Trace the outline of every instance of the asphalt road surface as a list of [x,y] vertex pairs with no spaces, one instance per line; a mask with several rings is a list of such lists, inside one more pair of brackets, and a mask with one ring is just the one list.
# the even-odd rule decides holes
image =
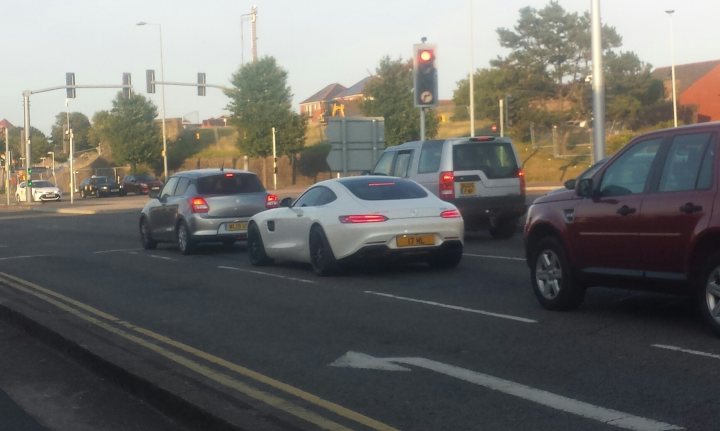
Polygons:
[[152,251],[141,250],[137,232],[137,210],[81,215],[20,211],[0,214],[0,302],[54,329],[54,335],[72,339],[126,370],[131,381],[137,377],[179,398],[163,406],[166,412],[197,406],[209,414],[189,418],[197,422],[220,418],[211,425],[238,429],[433,430],[716,430],[720,415],[720,390],[712,383],[720,373],[720,341],[706,329],[690,302],[683,298],[618,290],[592,289],[578,311],[561,313],[542,310],[531,292],[520,234],[509,240],[493,240],[484,232],[468,233],[463,261],[456,269],[445,271],[417,265],[394,267],[359,267],[337,277],[317,278],[307,266],[281,263],[263,268],[250,267],[242,242],[230,250],[214,245],[203,246],[196,255],[184,256],[169,244]]

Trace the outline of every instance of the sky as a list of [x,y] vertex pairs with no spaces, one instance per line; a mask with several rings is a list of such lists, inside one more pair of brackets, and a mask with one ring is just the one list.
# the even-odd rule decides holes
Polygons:
[[[70,110],[91,117],[98,111],[110,109],[118,89],[77,89],[77,97],[66,104],[65,90],[37,91],[65,85],[65,72],[74,72],[77,85],[121,85],[123,72],[131,73],[134,91],[145,95],[160,108],[160,87],[154,95],[145,93],[145,69],[153,69],[160,81],[161,34],[165,82],[195,83],[198,71],[206,73],[208,84],[228,86],[243,62],[251,62],[250,7],[257,6],[257,56],[272,56],[288,73],[288,83],[294,96],[293,106],[334,82],[349,87],[374,72],[383,57],[410,59],[413,45],[423,37],[436,45],[440,98],[451,99],[457,82],[467,77],[470,70],[488,67],[490,60],[509,53],[498,44],[496,28],[514,28],[522,7],[544,8],[550,0],[366,0],[362,1],[328,0],[194,0],[0,0],[4,13],[0,31],[3,52],[0,61],[0,119],[5,118],[16,126],[23,126],[23,91],[30,90],[30,124],[48,135],[57,115]],[[602,24],[614,27],[623,39],[622,51],[634,51],[641,60],[655,67],[672,65],[673,40],[675,65],[720,59],[716,44],[720,39],[720,3],[716,0],[599,0]],[[228,98],[218,89],[208,88],[206,97],[199,97],[194,87],[166,85],[165,90],[166,118],[183,117],[194,122],[227,114]],[[559,4],[569,12],[585,12],[591,8],[591,0],[559,0]],[[142,21],[157,25],[136,26]],[[675,10],[671,17],[665,10]]]

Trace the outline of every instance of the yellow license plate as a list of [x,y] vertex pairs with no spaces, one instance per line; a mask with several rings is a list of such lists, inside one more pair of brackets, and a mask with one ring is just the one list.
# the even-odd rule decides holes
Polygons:
[[396,238],[397,247],[427,246],[435,245],[435,236],[431,234],[416,234],[412,235],[398,235]]
[[228,231],[240,231],[247,230],[247,223],[245,222],[242,222],[238,223],[228,223],[227,228]]
[[464,182],[460,184],[461,194],[462,195],[466,195],[473,194],[473,196],[476,192],[475,183],[473,182]]

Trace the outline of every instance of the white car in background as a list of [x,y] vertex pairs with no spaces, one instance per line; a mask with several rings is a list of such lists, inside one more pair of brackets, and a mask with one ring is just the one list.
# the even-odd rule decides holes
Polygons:
[[459,211],[453,204],[440,199],[413,180],[383,176],[358,176],[322,181],[308,188],[298,199],[291,203],[289,198],[282,200],[281,207],[261,212],[250,218],[248,228],[248,253],[251,264],[261,266],[280,260],[310,263],[314,272],[319,275],[335,274],[346,262],[361,259],[424,261],[436,268],[451,268],[458,265],[462,257],[464,238],[464,223]]
[[[31,200],[34,202],[59,201],[62,199],[62,191],[49,181],[41,180],[33,180],[31,190]],[[16,203],[27,202],[27,182],[21,182],[18,186],[16,193]]]

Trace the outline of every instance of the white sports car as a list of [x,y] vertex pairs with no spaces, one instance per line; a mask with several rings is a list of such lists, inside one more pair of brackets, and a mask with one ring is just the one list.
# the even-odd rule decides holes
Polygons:
[[[31,195],[31,199],[33,202],[60,201],[62,197],[62,191],[49,181],[41,180],[32,180]],[[27,201],[27,186],[26,182],[21,182],[18,186],[16,193],[16,202],[18,203]]]
[[358,176],[322,181],[312,186],[291,204],[289,197],[283,200],[281,207],[260,212],[249,219],[247,244],[250,263],[257,266],[271,264],[274,259],[310,263],[314,272],[320,276],[335,273],[347,262],[358,259],[399,259],[428,262],[432,267],[449,268],[456,267],[462,257],[464,238],[464,225],[462,217],[455,206],[438,198],[418,183],[407,179],[383,176]]

